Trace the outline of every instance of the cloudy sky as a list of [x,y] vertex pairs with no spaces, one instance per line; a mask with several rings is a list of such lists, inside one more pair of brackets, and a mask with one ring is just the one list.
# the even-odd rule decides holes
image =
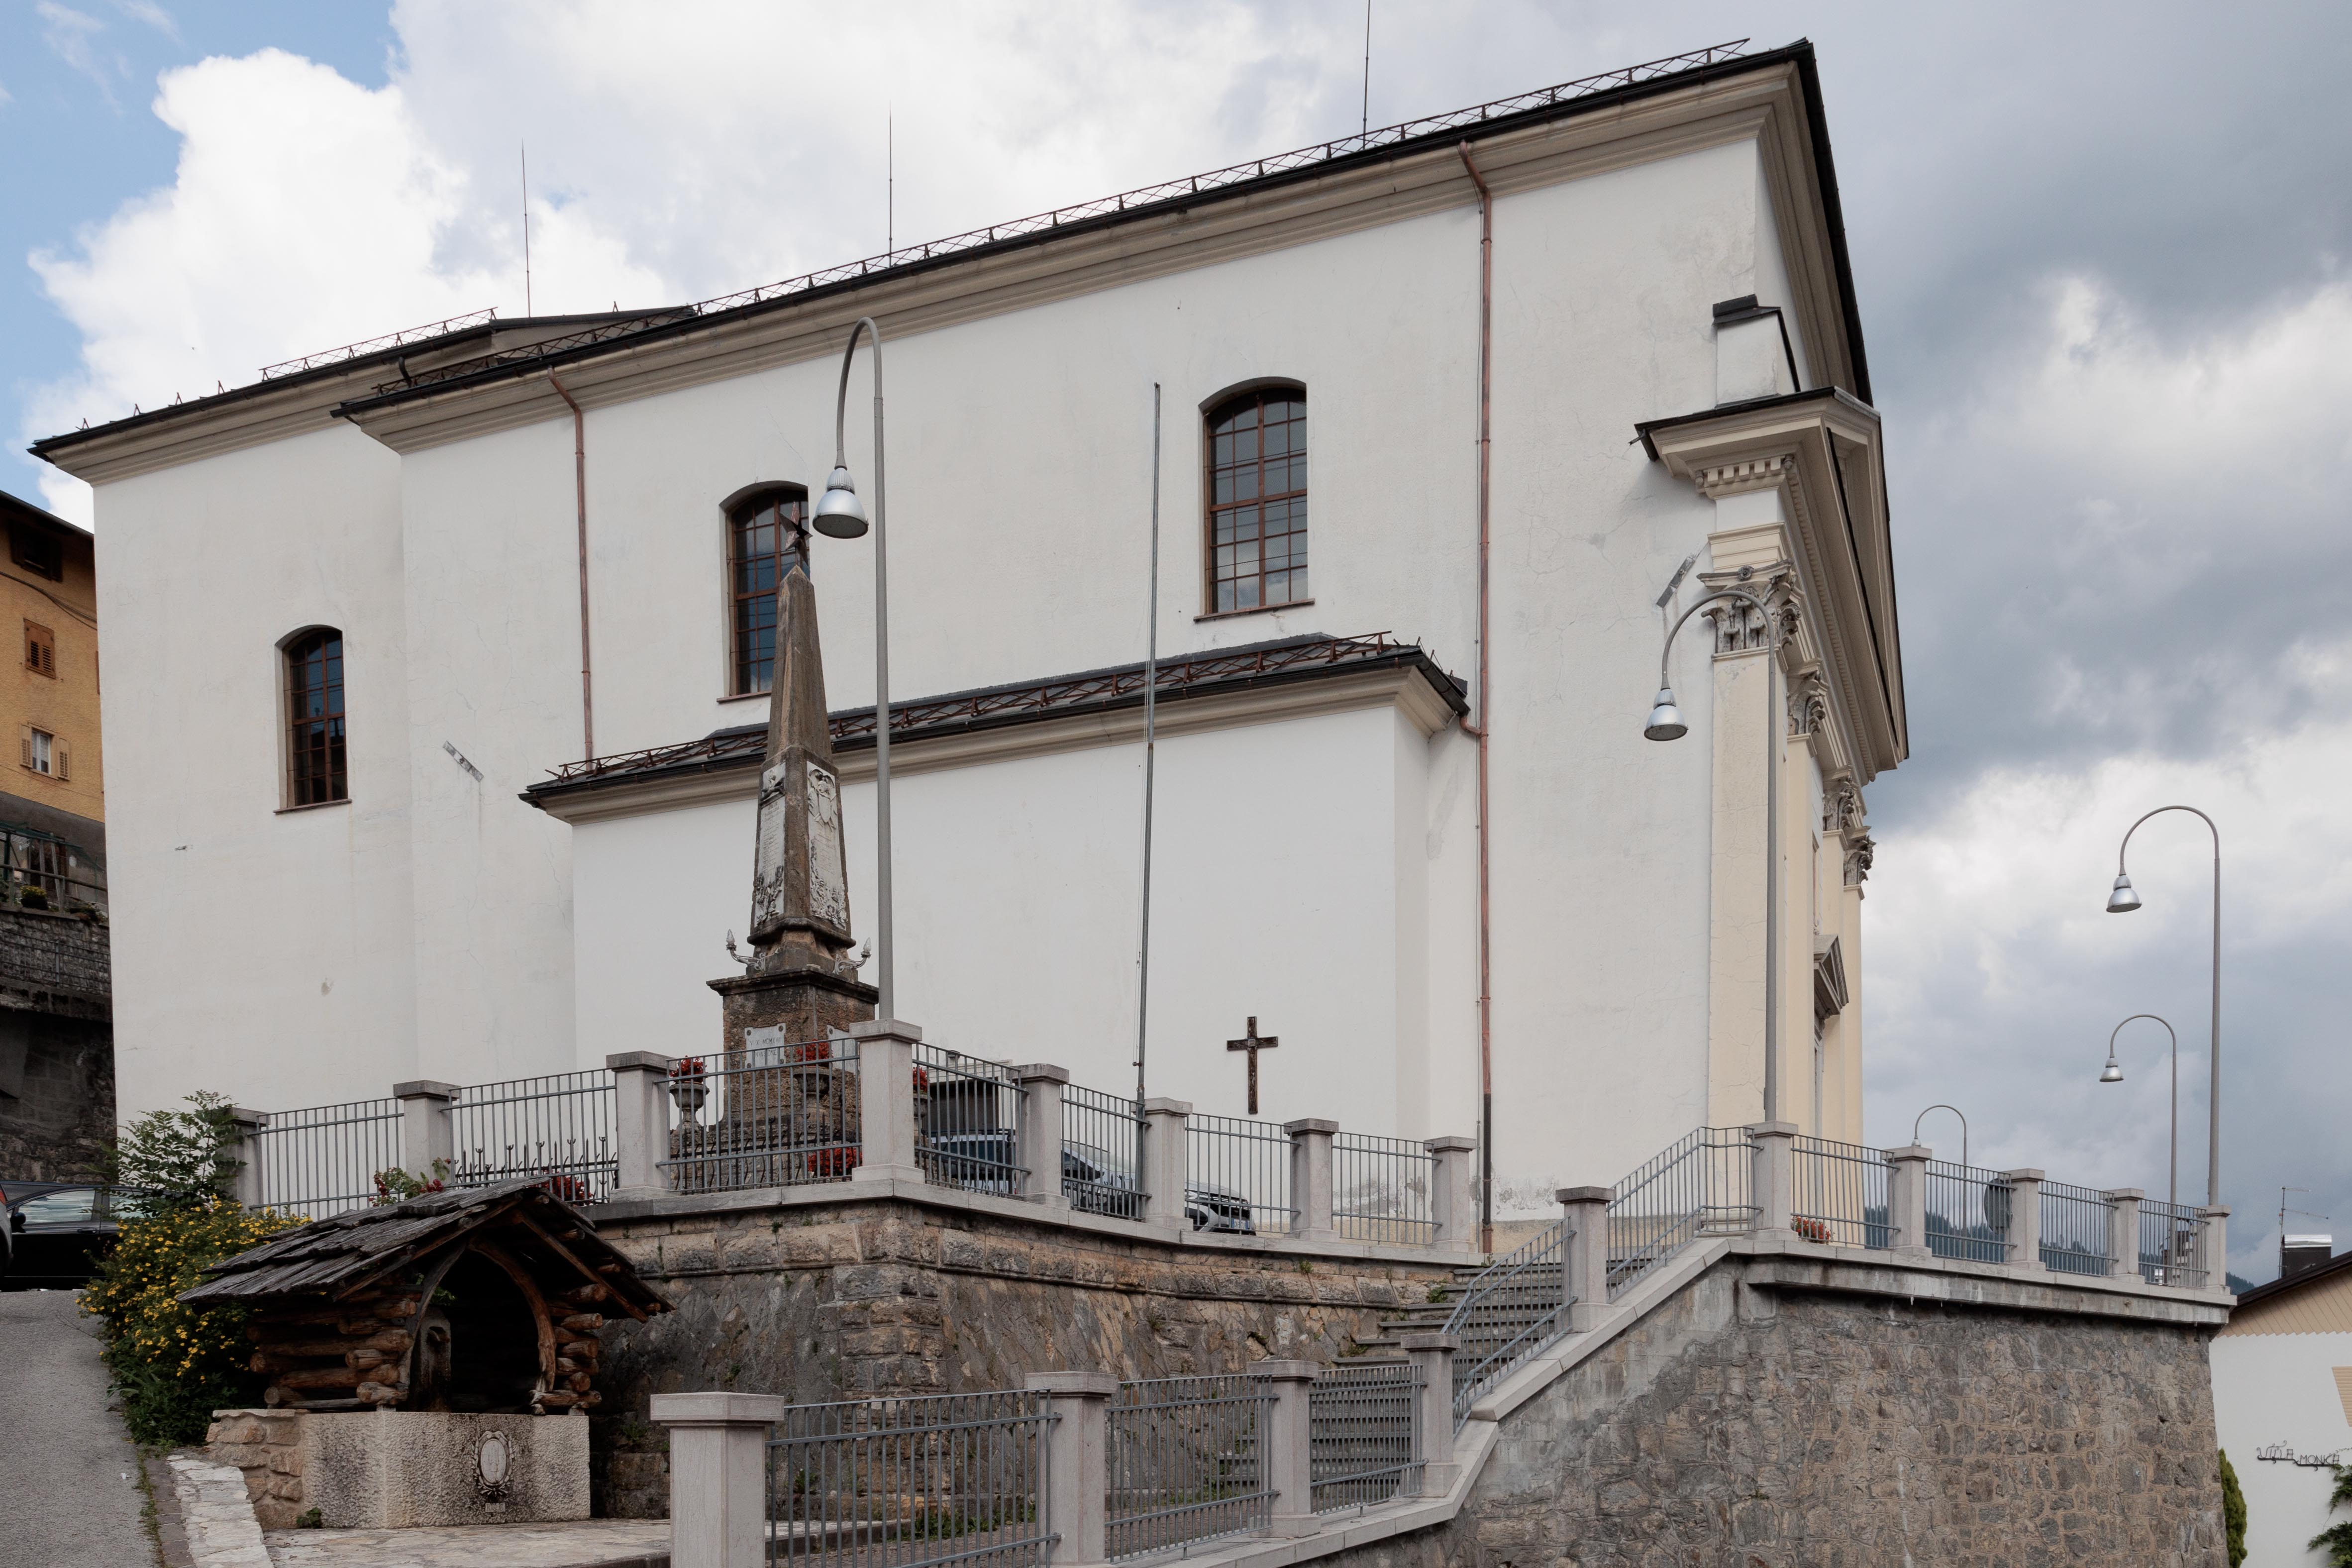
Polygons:
[[[1818,46],[1877,396],[1886,416],[1915,758],[1871,791],[1881,849],[1868,904],[1870,1136],[1895,1144],[1931,1101],[1963,1108],[1976,1164],[2033,1164],[2088,1183],[2165,1188],[2163,1032],[2133,1025],[2122,1088],[2094,1083],[2114,1022],[2149,1010],[2182,1031],[2182,1194],[2204,1193],[2209,840],[2193,816],[2159,816],[2133,845],[2144,913],[2101,913],[2117,838],[2140,812],[2179,800],[2205,807],[2225,836],[2225,1178],[2238,1273],[2273,1275],[2281,1184],[2308,1188],[2289,1227],[2351,1232],[2352,821],[2352,120],[2340,106],[2352,12],[2339,5],[1671,5],[1375,4],[1370,115],[1381,124],[1735,37]],[[896,118],[898,237],[919,239],[1353,131],[1361,96],[1361,1],[805,5],[742,0],[312,3],[10,0],[0,10],[0,417],[25,439],[248,379],[267,362],[487,306],[520,312],[519,146],[529,142],[535,305],[543,312],[700,298],[880,249],[886,110]],[[86,519],[87,491],[18,454],[0,459],[0,486]],[[1939,1111],[1922,1137],[1957,1155],[1957,1124]]]

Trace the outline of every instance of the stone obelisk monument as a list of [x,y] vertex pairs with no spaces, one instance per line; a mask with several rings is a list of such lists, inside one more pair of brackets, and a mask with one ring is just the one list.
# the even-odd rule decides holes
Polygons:
[[722,997],[725,1051],[740,1050],[748,1029],[780,1026],[784,1042],[812,1041],[874,1016],[878,993],[856,977],[845,865],[839,784],[833,760],[813,584],[796,563],[780,584],[778,638],[766,742],[761,774],[750,936],[751,952],[745,973],[709,983]]

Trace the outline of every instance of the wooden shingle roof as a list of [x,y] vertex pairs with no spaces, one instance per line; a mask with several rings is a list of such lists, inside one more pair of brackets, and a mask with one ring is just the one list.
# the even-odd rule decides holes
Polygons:
[[209,1268],[208,1278],[179,1297],[188,1303],[259,1302],[292,1297],[346,1297],[359,1294],[480,1233],[490,1232],[536,1268],[572,1282],[607,1285],[625,1312],[642,1319],[668,1306],[636,1273],[626,1258],[600,1237],[587,1218],[549,1193],[541,1179],[524,1178],[488,1187],[456,1189],[313,1221]]

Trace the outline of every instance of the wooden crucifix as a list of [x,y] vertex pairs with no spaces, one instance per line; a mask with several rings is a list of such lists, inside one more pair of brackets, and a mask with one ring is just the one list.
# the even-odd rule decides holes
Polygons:
[[1248,1018],[1244,1037],[1226,1041],[1228,1051],[1246,1051],[1248,1055],[1247,1096],[1247,1113],[1254,1116],[1259,1112],[1258,1054],[1261,1050],[1278,1047],[1279,1041],[1276,1036],[1259,1037],[1256,1030],[1256,1018],[1253,1016]]

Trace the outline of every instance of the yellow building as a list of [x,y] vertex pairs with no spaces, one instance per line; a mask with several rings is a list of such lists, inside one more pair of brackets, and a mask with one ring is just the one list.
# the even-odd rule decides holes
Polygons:
[[0,491],[0,522],[6,530],[7,560],[0,568],[0,625],[17,638],[13,671],[0,675],[6,728],[16,734],[15,766],[0,783],[0,833],[5,833],[5,903],[36,908],[104,904],[104,796],[100,739],[100,700],[93,538],[89,532],[33,504]]

